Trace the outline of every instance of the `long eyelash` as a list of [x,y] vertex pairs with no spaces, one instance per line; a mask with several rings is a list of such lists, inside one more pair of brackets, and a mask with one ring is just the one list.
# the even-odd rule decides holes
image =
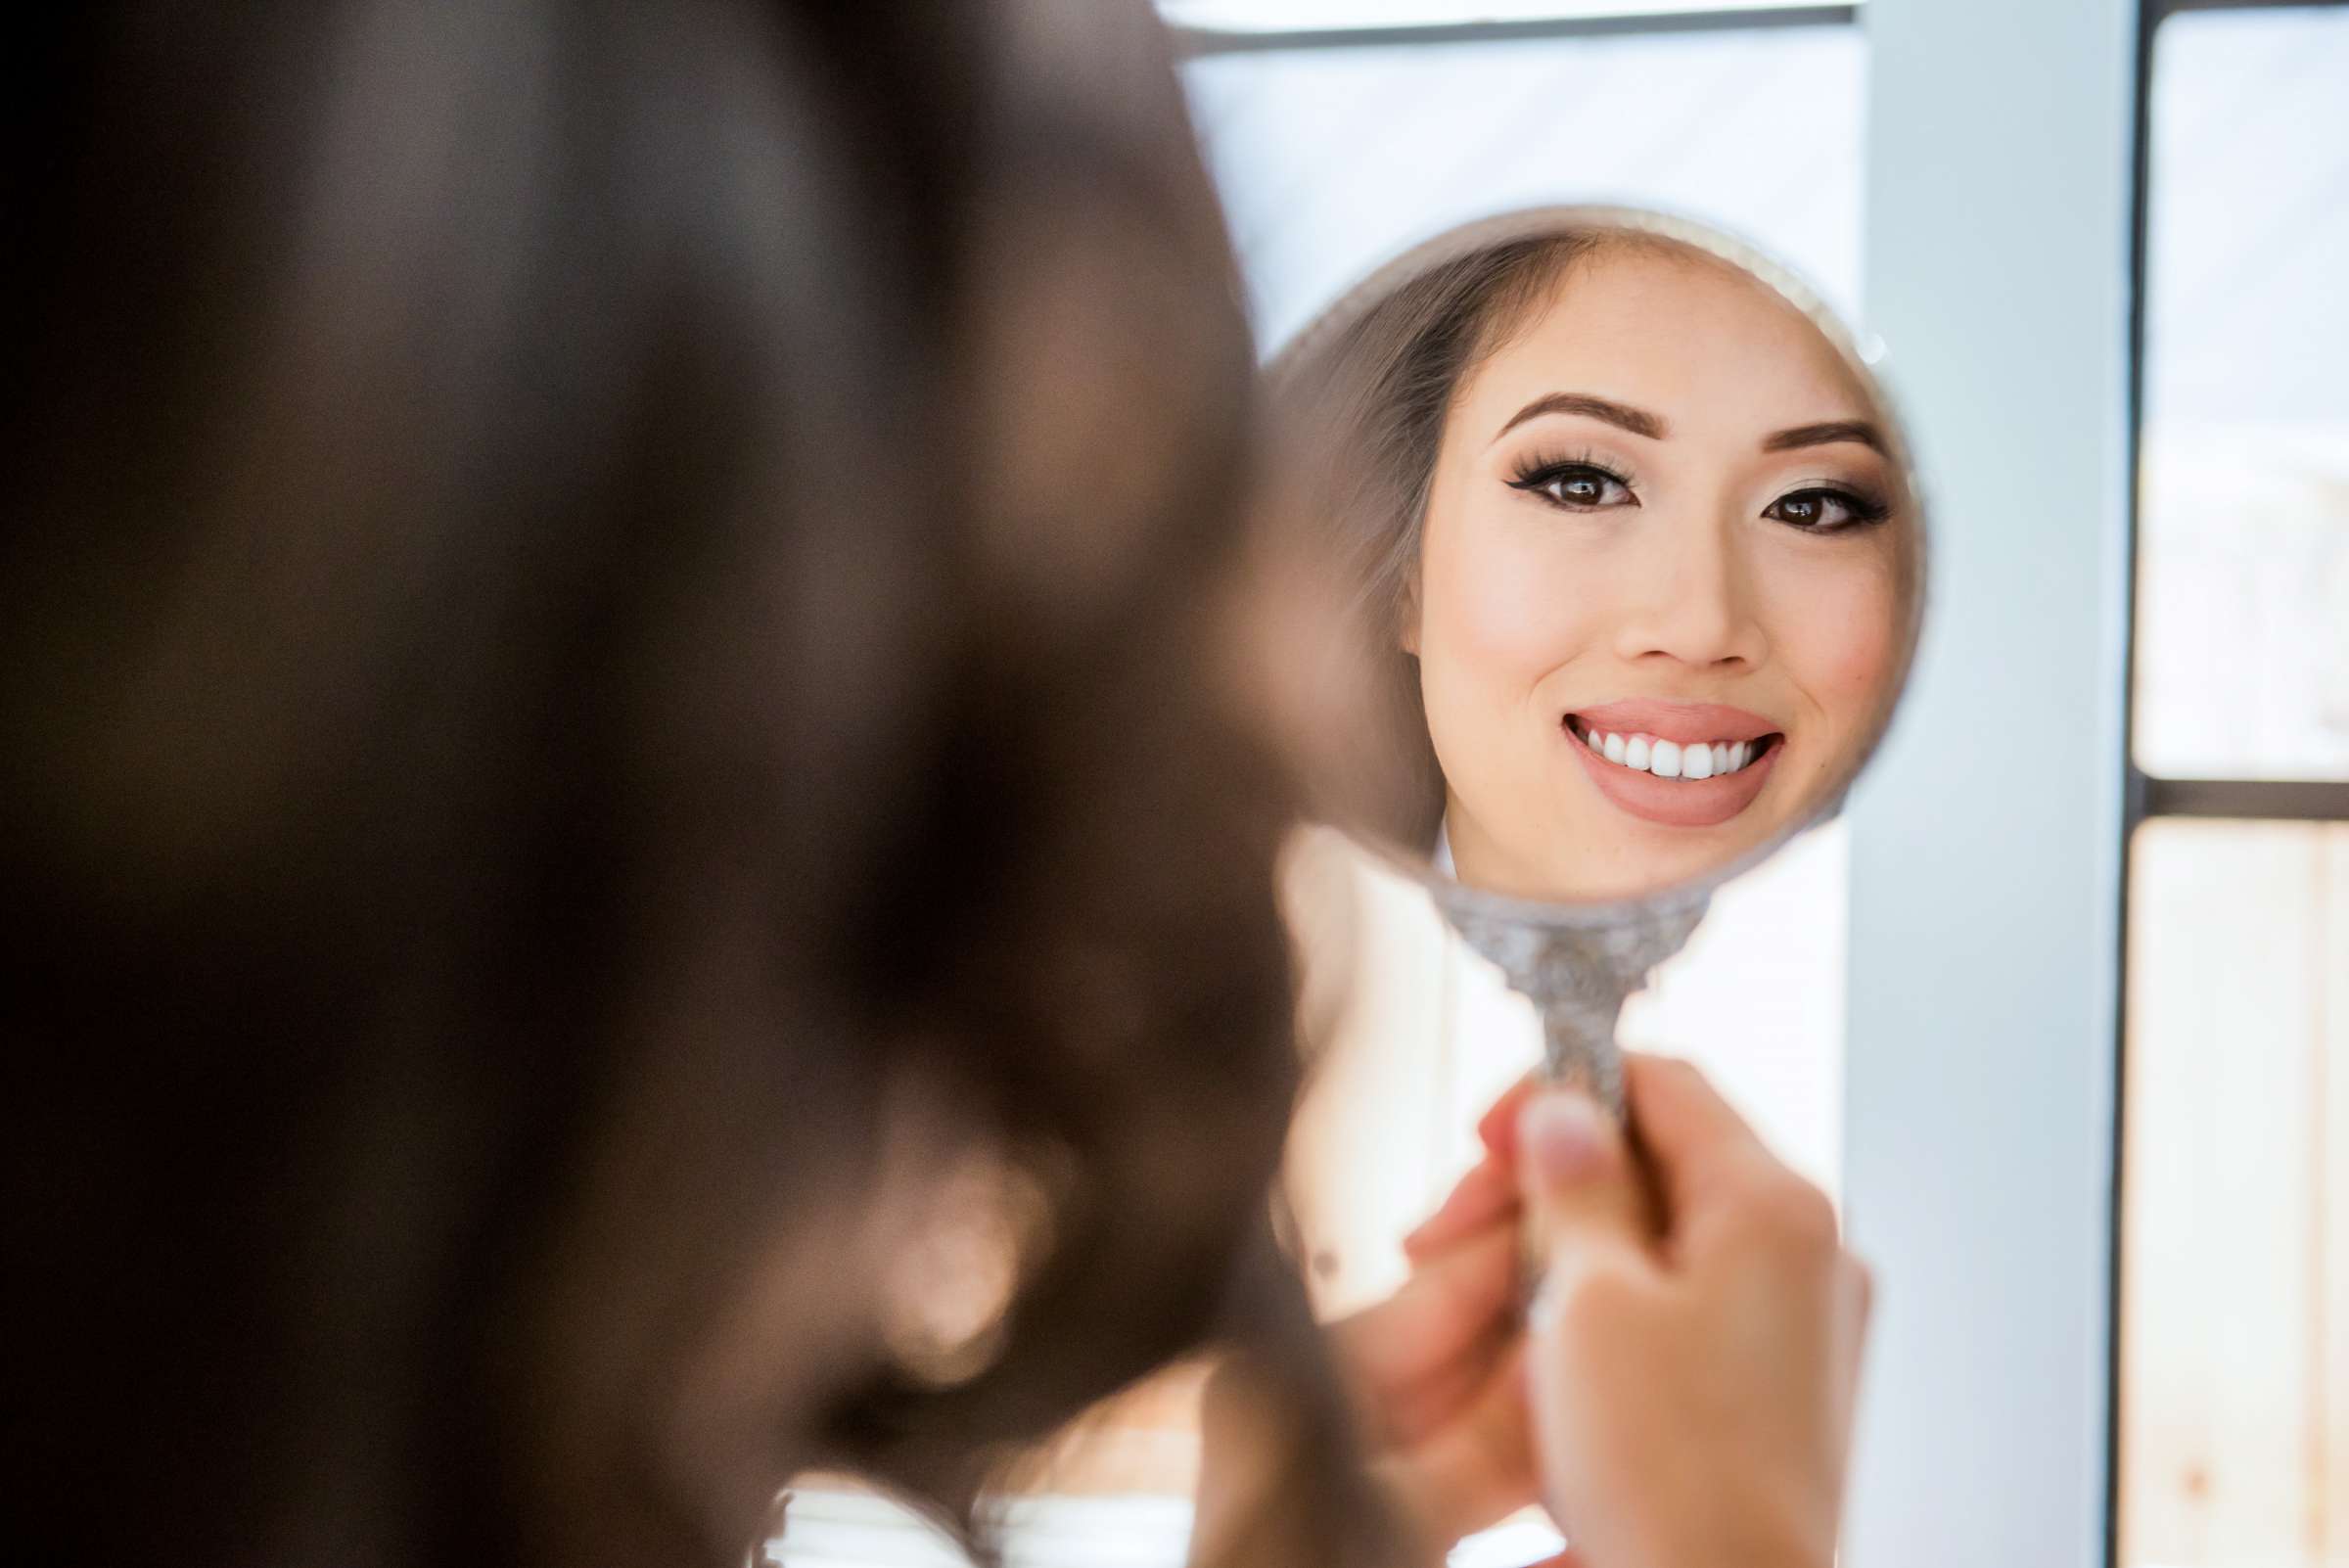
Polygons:
[[1589,471],[1598,473],[1629,489],[1637,490],[1635,478],[1590,452],[1580,455],[1551,458],[1531,458],[1522,460],[1506,483],[1513,488],[1532,491],[1571,471]]
[[1875,496],[1840,484],[1820,483],[1800,485],[1782,492],[1779,501],[1802,495],[1825,495],[1841,503],[1851,515],[1847,521],[1832,528],[1811,530],[1830,533],[1862,529],[1881,523],[1891,516],[1892,509],[1889,503]]

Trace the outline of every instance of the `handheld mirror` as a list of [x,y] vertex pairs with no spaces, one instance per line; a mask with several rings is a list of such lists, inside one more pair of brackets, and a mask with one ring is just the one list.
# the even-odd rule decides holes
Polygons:
[[1910,670],[1923,603],[1925,519],[1903,434],[1876,375],[1813,293],[1739,240],[1681,219],[1622,208],[1553,208],[1498,215],[1441,235],[1380,268],[1297,336],[1271,364],[1271,385],[1305,547],[1344,602],[1328,687],[1360,695],[1315,778],[1321,815],[1431,890],[1444,914],[1541,1012],[1548,1070],[1622,1109],[1614,1028],[1624,1001],[1696,928],[1713,891],[1834,811],[1885,730]]

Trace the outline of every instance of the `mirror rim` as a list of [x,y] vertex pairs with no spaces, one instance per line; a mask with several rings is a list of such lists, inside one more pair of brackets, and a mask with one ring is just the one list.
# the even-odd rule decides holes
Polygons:
[[1838,815],[1851,788],[1882,746],[1913,675],[1930,590],[1931,509],[1903,414],[1884,368],[1889,357],[1880,338],[1861,339],[1798,273],[1747,240],[1704,221],[1667,210],[1610,204],[1565,203],[1512,208],[1450,226],[1381,260],[1289,336],[1265,364],[1269,406],[1278,413],[1290,383],[1317,349],[1342,336],[1407,282],[1430,268],[1498,245],[1571,228],[1615,228],[1653,234],[1708,254],[1756,279],[1797,310],[1822,335],[1873,400],[1886,421],[1891,460],[1908,491],[1914,527],[1895,677],[1847,767],[1823,789],[1816,806],[1750,850],[1695,876],[1642,894],[1582,902],[1548,901],[1473,887],[1438,872],[1430,854],[1333,823],[1325,823],[1390,869],[1428,890],[1449,914],[1532,927],[1584,930],[1629,925],[1702,907],[1717,890],[1755,869],[1804,834]]

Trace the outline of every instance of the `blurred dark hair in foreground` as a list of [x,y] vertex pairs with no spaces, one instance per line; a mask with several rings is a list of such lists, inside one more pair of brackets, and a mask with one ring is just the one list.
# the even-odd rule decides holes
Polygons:
[[[781,1478],[806,1463],[854,1468],[957,1510],[1011,1447],[1215,1332],[1295,1335],[1304,1309],[1264,1241],[1263,1210],[1297,1074],[1270,868],[1283,818],[1278,775],[1212,681],[1246,500],[1250,358],[1223,238],[1156,27],[1143,3],[995,6],[450,3],[52,7],[14,44],[3,180],[7,520],[0,537],[0,880],[11,911],[0,1122],[10,1309],[1,1398],[12,1554],[20,1561],[733,1561]],[[1023,1192],[1015,1297],[986,1355],[946,1371],[892,1351],[883,1280],[936,1224],[939,1193]],[[1368,1557],[1315,1370],[1299,1361],[1299,1502],[1355,1522],[1309,1538],[1331,1561]]]

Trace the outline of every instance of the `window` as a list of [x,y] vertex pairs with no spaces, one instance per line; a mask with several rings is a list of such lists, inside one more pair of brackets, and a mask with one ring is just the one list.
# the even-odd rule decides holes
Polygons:
[[1208,50],[1185,66],[1194,114],[1247,272],[1261,339],[1267,352],[1373,265],[1421,237],[1509,208],[1569,201],[1618,201],[1677,210],[1745,235],[1778,255],[1848,315],[1858,300],[1864,40],[1850,25],[1804,26],[1408,44],[1384,41],[1324,48]]
[[2349,1555],[2349,8],[2202,10],[2159,20],[2150,47],[2133,755],[2143,776],[2130,870],[2117,1455],[2119,1557],[2126,1568],[2231,1563],[2317,1564]]

